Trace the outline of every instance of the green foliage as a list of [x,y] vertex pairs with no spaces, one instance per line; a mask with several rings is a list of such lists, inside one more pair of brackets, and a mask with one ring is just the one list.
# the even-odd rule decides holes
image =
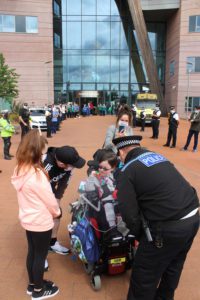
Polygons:
[[19,75],[15,72],[15,69],[11,68],[5,63],[5,59],[2,53],[0,53],[0,98],[1,98],[10,103],[12,103],[12,100],[17,97],[19,93],[18,88],[18,79]]

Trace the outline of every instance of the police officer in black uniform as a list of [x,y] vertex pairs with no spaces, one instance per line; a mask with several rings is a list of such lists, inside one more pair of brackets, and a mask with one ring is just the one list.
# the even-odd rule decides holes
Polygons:
[[19,113],[19,118],[21,129],[21,138],[23,138],[23,137],[30,129],[30,121],[29,123],[30,113],[28,108],[28,104],[24,102],[23,107],[20,108]]
[[159,106],[159,104],[156,104],[156,107],[154,111],[153,110],[152,119],[151,125],[152,123],[152,128],[153,134],[151,138],[156,139],[158,139],[159,134],[159,130],[160,120],[161,112]]
[[[74,147],[68,146],[64,146],[62,147],[49,147],[46,154],[43,155],[42,159],[44,167],[49,176],[51,186],[54,194],[56,198],[59,203],[62,198],[67,187],[71,176],[72,176],[72,172],[73,168],[78,168],[78,169],[82,168],[85,164],[85,160],[81,157],[79,155],[77,151]],[[69,253],[69,249],[61,245],[57,240],[57,235],[60,224],[60,218],[54,220],[54,227],[52,232],[52,236],[50,244],[50,249],[48,250],[64,255]]]
[[198,213],[199,202],[197,194],[195,190],[176,169],[170,161],[161,155],[140,147],[141,136],[127,136],[114,139],[113,142],[117,148],[121,159],[125,164],[121,171],[118,186],[118,195],[119,207],[123,220],[126,222],[127,226],[139,241],[139,246],[136,252],[130,283],[127,300],[174,300],[174,293],[179,281],[184,263],[188,252],[192,244],[199,227],[199,211]]
[[146,117],[145,108],[143,107],[140,113],[140,118],[141,126],[141,130],[139,131],[145,131],[145,125]]
[[[177,130],[179,123],[179,117],[176,111],[174,106],[171,106],[170,109],[170,111],[168,119],[169,128],[168,129],[168,135],[166,144],[162,145],[165,147],[175,148],[176,146],[177,134]],[[172,138],[172,144],[170,147],[171,140]]]

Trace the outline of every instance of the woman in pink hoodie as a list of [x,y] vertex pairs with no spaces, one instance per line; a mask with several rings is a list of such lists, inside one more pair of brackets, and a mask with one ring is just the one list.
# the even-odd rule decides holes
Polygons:
[[26,231],[26,235],[28,243],[28,251],[26,263],[28,272],[29,282],[27,290],[27,294],[32,295],[32,299],[43,299],[52,297],[58,293],[58,288],[50,281],[43,280],[44,266],[51,238],[52,229],[54,225],[53,219],[61,215],[61,211],[53,193],[49,181],[48,176],[42,166],[41,159],[42,153],[45,149],[45,145],[47,144],[47,140],[41,135],[37,129],[33,129],[23,137],[16,154],[17,164],[12,177],[12,182],[17,192],[19,208],[19,218],[22,226]]

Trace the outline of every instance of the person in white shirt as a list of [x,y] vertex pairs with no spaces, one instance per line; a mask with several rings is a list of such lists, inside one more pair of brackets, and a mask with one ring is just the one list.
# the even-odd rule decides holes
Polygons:
[[152,129],[153,133],[151,138],[156,139],[158,139],[159,133],[159,129],[160,121],[161,111],[159,107],[159,104],[156,104],[156,107],[154,111],[153,110],[152,119]]

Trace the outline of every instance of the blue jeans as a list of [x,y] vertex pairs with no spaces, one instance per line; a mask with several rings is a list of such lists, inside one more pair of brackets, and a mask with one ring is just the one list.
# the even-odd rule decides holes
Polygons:
[[186,151],[191,141],[192,136],[194,135],[194,143],[193,150],[196,150],[198,145],[198,139],[199,131],[197,131],[190,129],[188,134],[187,141],[184,147],[184,148]]

